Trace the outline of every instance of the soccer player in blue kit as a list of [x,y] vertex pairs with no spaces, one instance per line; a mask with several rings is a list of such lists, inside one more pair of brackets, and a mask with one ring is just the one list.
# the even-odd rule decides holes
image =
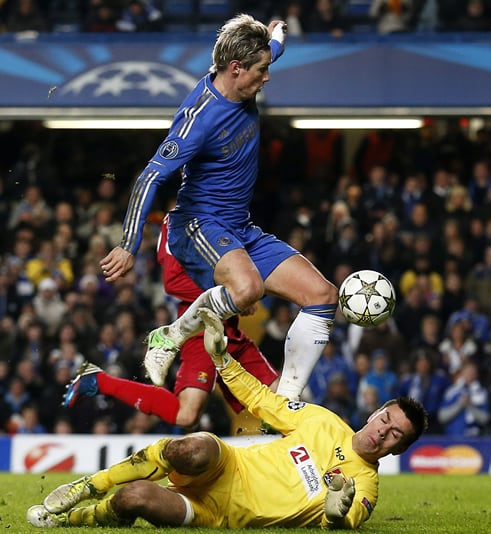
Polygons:
[[163,385],[170,365],[184,342],[204,327],[196,309],[206,306],[223,319],[239,313],[254,304],[266,294],[278,296],[299,306],[299,311],[288,332],[285,344],[285,360],[277,393],[297,400],[328,339],[337,306],[337,288],[325,278],[315,266],[291,246],[253,224],[249,211],[258,169],[258,155],[260,135],[256,96],[269,79],[269,67],[283,52],[287,29],[284,21],[272,21],[268,27],[247,14],[240,14],[225,23],[219,31],[212,55],[213,65],[178,109],[168,135],[134,184],[125,217],[122,242],[99,262],[107,281],[115,281],[131,269],[141,242],[143,228],[157,189],[180,169],[183,176],[175,208],[170,213],[168,243],[171,252],[198,286],[206,291],[174,323],[157,328],[149,333],[145,365],[147,373],[154,384]]

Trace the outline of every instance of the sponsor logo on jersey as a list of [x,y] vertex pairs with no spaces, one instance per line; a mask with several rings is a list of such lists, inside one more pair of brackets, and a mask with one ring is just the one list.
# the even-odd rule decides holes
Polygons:
[[346,481],[346,479],[343,474],[341,469],[338,467],[327,472],[323,475],[323,479],[326,485],[329,487],[331,486],[333,479],[334,476],[340,475],[342,476],[344,481]]
[[208,374],[204,371],[199,371],[198,374],[197,381],[201,383],[207,383],[208,381]]
[[172,159],[176,158],[179,152],[179,148],[178,144],[174,141],[168,141],[161,145],[161,146],[159,150],[159,154],[165,159]]
[[297,401],[288,401],[287,406],[288,409],[292,411],[297,411],[305,407],[306,405],[306,403],[305,402]]
[[345,459],[345,455],[344,455],[340,446],[339,446],[335,448],[335,454],[338,459],[342,461],[346,460]]
[[229,136],[229,132],[225,129],[223,129],[218,136],[219,139],[222,140],[227,137]]
[[322,492],[321,477],[314,462],[313,461],[310,454],[304,445],[299,445],[288,450],[290,456],[304,485],[308,498],[310,499]]

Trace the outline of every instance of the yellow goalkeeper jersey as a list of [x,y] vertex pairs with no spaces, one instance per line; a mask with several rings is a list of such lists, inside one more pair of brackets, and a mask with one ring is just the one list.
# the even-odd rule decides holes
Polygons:
[[[344,519],[336,523],[336,527],[355,528],[368,519],[377,501],[378,491],[377,465],[369,464],[352,450],[352,438],[354,431],[336,414],[320,406],[289,400],[273,393],[233,360],[220,374],[231,391],[254,415],[268,423],[284,436],[270,442],[242,448],[220,443],[225,452],[226,464],[219,466],[220,476],[211,484],[209,478],[201,486],[203,492],[208,494],[202,502],[201,510],[214,508],[222,516],[218,525],[215,516],[214,526],[227,526],[231,528],[277,526],[312,526],[327,527],[331,526],[324,513],[324,503],[330,479],[334,474],[340,474],[346,479],[354,477],[356,493],[352,506]],[[193,502],[200,492],[192,491],[187,494]],[[180,477],[171,477],[176,485],[180,486]],[[197,524],[209,524],[198,520]]]

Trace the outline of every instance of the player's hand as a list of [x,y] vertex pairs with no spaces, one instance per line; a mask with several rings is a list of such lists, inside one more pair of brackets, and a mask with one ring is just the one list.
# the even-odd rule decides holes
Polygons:
[[326,517],[330,520],[334,520],[342,518],[347,514],[352,504],[355,494],[355,483],[353,478],[349,478],[346,482],[342,475],[335,475],[332,480],[327,493],[325,501],[324,509]]
[[101,260],[100,264],[103,274],[107,282],[113,282],[122,277],[133,268],[135,261],[134,255],[118,246],[110,251],[108,255]]
[[224,334],[224,328],[222,320],[212,311],[207,308],[199,308],[197,313],[204,323],[204,343],[205,349],[209,354],[218,370],[224,369],[230,361],[231,357],[227,352],[227,338]]
[[287,33],[287,25],[285,21],[281,20],[272,20],[268,26],[268,31],[272,39],[276,40],[282,45],[284,45],[286,39]]

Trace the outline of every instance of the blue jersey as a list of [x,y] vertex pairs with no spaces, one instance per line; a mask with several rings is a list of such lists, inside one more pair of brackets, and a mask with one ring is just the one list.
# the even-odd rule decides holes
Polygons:
[[[171,214],[170,229],[177,227],[196,217],[211,216],[229,228],[239,228],[250,222],[249,208],[257,176],[260,133],[258,112],[255,100],[240,102],[232,102],[223,97],[213,86],[214,74],[210,73],[201,79],[179,108],[176,114],[168,135],[137,180],[130,198],[123,229],[122,248],[135,255],[140,247],[145,220],[152,205],[156,190],[179,170],[183,170],[183,180],[177,196],[177,205]],[[281,55],[282,49],[277,41],[271,40],[272,62]]]

